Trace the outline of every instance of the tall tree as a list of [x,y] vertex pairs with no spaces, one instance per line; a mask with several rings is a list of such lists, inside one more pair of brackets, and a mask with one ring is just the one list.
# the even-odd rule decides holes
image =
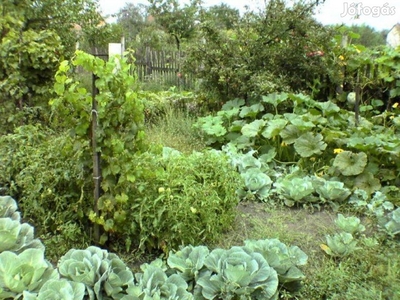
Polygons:
[[283,0],[270,0],[266,7],[258,12],[246,11],[234,28],[229,30],[222,30],[211,21],[200,23],[199,41],[193,44],[187,52],[187,59],[184,66],[187,71],[194,72],[196,77],[200,79],[206,90],[212,92],[214,97],[220,101],[224,101],[239,97],[248,99],[276,91],[304,91],[313,80],[326,72],[322,56],[329,48],[332,37],[326,33],[324,27],[313,19],[313,10],[322,1],[312,0],[307,2],[299,1],[290,6]]
[[363,45],[366,47],[373,47],[386,44],[386,39],[387,31],[379,31],[368,25],[364,24],[362,25],[354,25],[349,28],[352,32],[356,33],[359,35],[359,39],[357,39],[356,43]]
[[157,24],[158,24],[169,34],[175,39],[175,43],[178,50],[181,50],[181,44],[183,40],[189,40],[195,36],[196,30],[196,24],[199,18],[199,13],[202,2],[201,0],[190,0],[190,4],[180,5],[178,0],[149,0],[150,6],[149,11]]
[[148,11],[148,6],[141,4],[126,3],[124,7],[120,9],[116,15],[117,19],[117,23],[121,26],[127,45],[131,45],[136,38],[138,34],[142,32],[146,26],[147,22],[147,18],[149,14]]
[[208,20],[213,22],[217,28],[226,29],[234,29],[236,25],[240,19],[240,13],[238,9],[233,8],[223,2],[222,4],[212,6],[204,9],[202,16],[203,19]]
[[0,32],[1,36],[0,45],[0,111],[3,116],[0,121],[0,130],[6,132],[19,125],[42,118],[50,95],[51,85],[60,60],[71,56],[75,50],[76,34],[72,29],[74,24],[81,24],[80,27],[90,29],[98,25],[101,17],[97,12],[97,3],[93,0],[17,0],[2,0],[0,7]]

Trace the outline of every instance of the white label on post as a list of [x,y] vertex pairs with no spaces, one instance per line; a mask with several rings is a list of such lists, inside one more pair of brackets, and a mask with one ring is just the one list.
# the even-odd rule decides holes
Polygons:
[[109,43],[108,52],[109,52],[109,56],[118,55],[122,56],[122,44],[120,43]]

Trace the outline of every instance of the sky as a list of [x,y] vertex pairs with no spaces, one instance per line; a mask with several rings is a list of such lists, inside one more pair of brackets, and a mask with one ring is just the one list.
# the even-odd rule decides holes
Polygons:
[[[371,26],[377,30],[391,29],[396,23],[400,23],[400,0],[389,0],[385,1],[373,0],[350,1],[342,0],[326,0],[324,4],[317,8],[318,12],[315,16],[317,20],[325,25],[334,24],[339,24],[343,23],[347,25],[357,25],[366,24]],[[140,4],[138,3],[149,4],[144,0],[98,0],[103,14],[113,14],[117,12],[128,3]],[[210,6],[219,4],[223,2],[244,12],[244,6],[248,5],[252,9],[262,8],[264,1],[256,0],[227,0],[223,1],[219,0],[204,0],[205,6]],[[184,3],[188,2],[184,0],[180,0]]]

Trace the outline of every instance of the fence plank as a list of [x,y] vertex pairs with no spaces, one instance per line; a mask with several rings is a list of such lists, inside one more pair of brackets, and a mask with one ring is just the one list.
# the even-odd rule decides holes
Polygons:
[[135,64],[138,80],[143,82],[148,81],[156,81],[165,85],[187,88],[193,87],[193,76],[190,74],[186,74],[182,77],[178,76],[178,73],[182,74],[180,71],[181,60],[185,57],[184,53],[180,51],[161,51],[153,50],[148,47],[141,49],[137,49],[135,56]]

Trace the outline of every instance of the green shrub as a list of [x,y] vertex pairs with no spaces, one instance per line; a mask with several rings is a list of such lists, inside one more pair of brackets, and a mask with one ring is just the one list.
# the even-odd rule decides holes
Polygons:
[[11,134],[0,137],[0,184],[4,189],[3,193],[8,194],[17,199],[24,219],[38,226],[40,233],[55,232],[59,226],[63,225],[67,222],[75,222],[79,224],[84,218],[85,212],[88,208],[87,195],[91,195],[90,188],[90,179],[85,176],[88,166],[76,162],[84,156],[82,149],[90,145],[73,143],[72,138],[67,134],[62,133],[57,135],[52,131],[37,127],[28,125],[19,127]]
[[[240,177],[233,169],[223,155],[211,152],[195,152],[190,155],[182,155],[177,151],[164,151],[164,158],[159,154],[147,152],[134,157],[131,167],[129,180],[121,181],[114,187],[107,187],[107,182],[103,182],[104,195],[100,198],[99,205],[102,214],[97,218],[93,211],[90,216],[91,220],[101,224],[106,232],[113,233],[115,237],[124,238],[128,249],[134,241],[141,250],[161,249],[165,252],[180,245],[189,244],[197,245],[214,241],[218,238],[220,233],[231,225],[235,217],[238,201],[236,190],[241,183]],[[125,173],[121,177],[128,177]]]

